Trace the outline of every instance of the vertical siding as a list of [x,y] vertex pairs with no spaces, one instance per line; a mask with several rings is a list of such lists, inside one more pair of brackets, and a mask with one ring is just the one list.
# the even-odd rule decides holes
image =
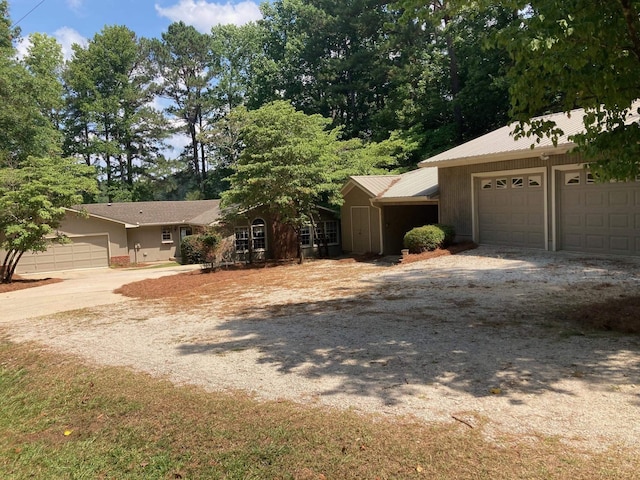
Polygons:
[[371,207],[371,197],[365,192],[357,187],[353,187],[344,197],[344,202],[341,208],[341,227],[342,249],[347,252],[352,251],[353,239],[352,237],[351,208],[357,206],[364,206],[369,207],[370,225],[372,238],[371,240],[372,250],[376,252],[380,251],[380,242],[379,235],[380,227],[378,210]]
[[[471,240],[473,235],[472,216],[472,202],[471,175],[477,173],[505,171],[532,168],[546,167],[547,172],[547,190],[549,197],[549,205],[551,205],[551,193],[550,189],[551,177],[551,169],[552,165],[571,164],[577,164],[583,161],[579,155],[562,155],[560,156],[552,156],[545,160],[538,157],[507,161],[493,162],[473,165],[439,168],[440,214],[440,223],[454,226],[459,240]],[[551,214],[548,219],[551,221]]]

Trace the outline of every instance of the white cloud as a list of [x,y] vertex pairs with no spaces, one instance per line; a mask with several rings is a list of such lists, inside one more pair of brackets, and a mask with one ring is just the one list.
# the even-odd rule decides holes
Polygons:
[[66,2],[68,6],[71,10],[77,11],[83,6],[84,0],[66,0]]
[[78,44],[82,46],[86,46],[88,42],[86,38],[81,35],[80,33],[73,29],[68,27],[63,27],[55,31],[54,36],[61,45],[64,58],[67,60],[71,58],[73,53],[72,46],[74,44]]
[[18,59],[22,59],[26,56],[31,45],[31,40],[27,37],[22,37],[17,41],[16,45],[17,57]]
[[162,8],[156,3],[155,8],[159,15],[167,18],[174,22],[180,21],[193,26],[198,30],[204,33],[208,33],[213,26],[220,24],[231,24],[242,25],[251,21],[255,21],[261,19],[261,14],[258,4],[252,1],[247,0],[234,4],[229,2],[225,3],[210,3],[205,0],[180,0],[178,4],[166,8]]

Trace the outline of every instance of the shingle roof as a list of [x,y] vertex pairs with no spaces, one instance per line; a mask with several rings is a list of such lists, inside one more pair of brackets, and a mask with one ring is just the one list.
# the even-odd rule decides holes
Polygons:
[[209,225],[220,217],[220,200],[198,200],[194,201],[163,201],[116,203],[85,204],[72,207],[76,210],[84,210],[91,215],[129,225],[169,225],[174,224]]
[[422,168],[405,173],[386,190],[380,197],[385,198],[414,197],[434,197],[438,192],[438,175],[437,168],[432,167],[430,168]]
[[373,197],[377,197],[383,193],[395,182],[400,179],[401,175],[368,175],[364,176],[353,176],[349,178]]
[[384,175],[354,176],[350,177],[350,183],[357,185],[368,193],[371,197],[383,200],[403,198],[428,197],[433,198],[438,194],[438,181],[437,168],[422,168],[399,175]]
[[[577,109],[567,113],[557,113],[536,118],[552,121],[563,131],[563,135],[559,137],[555,146],[549,137],[540,138],[538,143],[535,138],[522,137],[516,140],[512,134],[516,124],[508,125],[420,162],[418,166],[452,166],[520,158],[534,157],[545,154],[560,154],[565,153],[575,147],[574,143],[569,140],[571,136],[584,131],[583,119],[585,114],[584,109]],[[638,115],[635,113],[629,117],[629,122],[638,121]],[[636,112],[638,104],[634,103],[632,107],[632,112]]]

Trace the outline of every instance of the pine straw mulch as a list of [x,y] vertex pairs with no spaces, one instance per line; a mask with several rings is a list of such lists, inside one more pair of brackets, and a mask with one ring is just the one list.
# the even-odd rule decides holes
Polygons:
[[58,278],[30,279],[26,279],[21,277],[17,275],[14,275],[12,283],[0,283],[0,293],[4,293],[30,288],[41,286],[54,283],[62,282],[62,279]]
[[[294,260],[289,261],[271,262],[250,265],[237,264],[212,271],[203,270],[139,281],[124,285],[114,292],[141,300],[181,298],[185,296],[202,295],[219,295],[228,292],[238,292],[247,291],[257,285],[277,285],[284,288],[297,286],[308,282],[310,276],[317,278],[319,274],[310,270],[320,262],[316,260],[307,260],[301,265]],[[334,267],[331,271],[331,275],[323,278],[318,278],[319,282],[327,281],[334,286],[341,282],[355,281],[362,274],[383,267],[392,265],[382,255],[353,255],[325,261],[333,263]],[[444,249],[408,255],[401,259],[401,263],[410,263],[458,253],[476,247],[473,243],[468,242],[454,245]],[[356,272],[349,264],[359,264]]]

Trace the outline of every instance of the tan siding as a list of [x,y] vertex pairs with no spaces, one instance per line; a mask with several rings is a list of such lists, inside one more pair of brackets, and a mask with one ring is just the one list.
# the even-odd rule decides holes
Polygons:
[[[177,250],[179,243],[179,228],[171,225],[172,243],[162,243],[162,226],[152,226],[150,227],[141,227],[128,230],[128,237],[130,250],[127,252],[131,262],[149,262],[164,261],[177,257]],[[141,246],[136,252],[135,247],[136,243]]]
[[351,208],[355,206],[370,206],[370,201],[371,197],[362,190],[360,188],[354,187],[345,195],[343,204],[341,208],[341,224],[342,246],[343,250],[350,252],[352,249],[353,242],[352,233],[352,223]]
[[111,257],[120,256],[125,256],[129,254],[127,244],[127,237],[125,225],[93,217],[85,217],[72,212],[68,212],[60,227],[60,231],[71,237],[85,235],[108,234],[109,238],[109,254]]
[[459,239],[471,239],[473,234],[472,217],[471,175],[477,173],[514,170],[541,167],[545,167],[547,171],[547,180],[551,180],[551,166],[562,164],[577,164],[582,162],[581,157],[576,155],[564,155],[560,156],[552,156],[545,160],[538,157],[517,160],[496,162],[465,166],[439,168],[440,208],[440,223],[454,226]]

